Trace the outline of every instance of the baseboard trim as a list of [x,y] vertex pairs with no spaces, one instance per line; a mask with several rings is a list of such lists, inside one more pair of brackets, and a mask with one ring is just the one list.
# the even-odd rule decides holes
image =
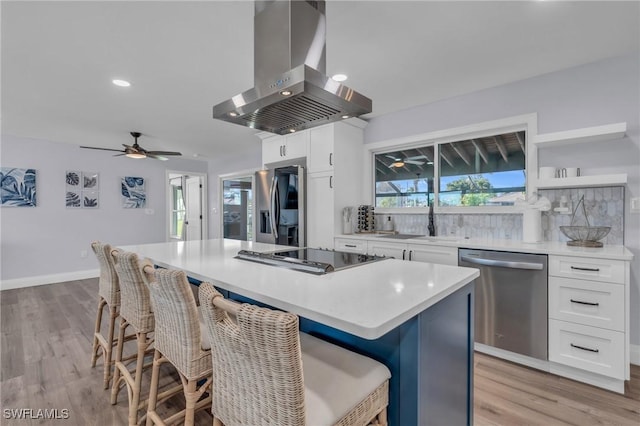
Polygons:
[[639,365],[640,367],[640,345],[635,345],[631,344],[630,347],[630,363],[635,365]]
[[5,280],[0,280],[0,290],[5,290],[43,285],[69,281],[92,278],[98,277],[100,273],[99,269],[94,269],[92,270],[88,270],[46,275]]

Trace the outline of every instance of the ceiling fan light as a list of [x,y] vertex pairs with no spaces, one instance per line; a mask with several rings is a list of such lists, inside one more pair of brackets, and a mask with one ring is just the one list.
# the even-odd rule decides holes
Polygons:
[[141,159],[146,158],[146,155],[142,153],[134,152],[129,152],[131,153],[126,153],[125,156],[135,159]]
[[131,83],[125,80],[119,79],[113,79],[112,82],[115,85],[121,87],[130,87],[131,85]]
[[400,161],[396,161],[392,163],[391,166],[396,167],[402,167],[406,164],[404,162]]

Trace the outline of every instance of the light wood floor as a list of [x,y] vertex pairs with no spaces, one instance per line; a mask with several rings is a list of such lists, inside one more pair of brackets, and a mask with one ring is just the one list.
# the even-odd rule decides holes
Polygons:
[[[69,425],[125,425],[127,417],[127,400],[125,390],[121,391],[118,404],[112,407],[109,402],[109,391],[102,389],[102,368],[90,368],[91,341],[97,302],[97,279],[90,279],[0,292],[1,345],[0,350],[0,425],[64,424]],[[640,367],[632,365],[632,379],[627,385],[625,396],[524,367],[477,353],[475,357],[474,424],[482,425],[640,425]],[[6,410],[20,408],[43,409],[69,409],[69,420],[9,420],[5,418]],[[197,425],[210,425],[212,420],[208,413],[200,412],[195,420]],[[164,383],[177,382],[178,378],[169,367],[164,369]],[[166,413],[179,408],[183,402],[175,397],[165,408]]]

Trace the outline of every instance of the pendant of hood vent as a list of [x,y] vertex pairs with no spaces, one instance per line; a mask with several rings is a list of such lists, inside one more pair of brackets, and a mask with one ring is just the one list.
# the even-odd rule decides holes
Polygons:
[[325,1],[265,0],[255,2],[254,31],[254,87],[213,107],[213,118],[281,135],[318,126],[352,117],[356,117],[372,112],[372,103],[370,99],[326,75],[325,53],[326,35]]

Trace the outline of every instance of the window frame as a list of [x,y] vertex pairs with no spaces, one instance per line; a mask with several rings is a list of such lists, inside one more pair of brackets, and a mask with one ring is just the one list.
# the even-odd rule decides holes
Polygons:
[[[534,190],[535,170],[537,170],[537,157],[534,147],[534,141],[537,134],[537,113],[531,113],[522,115],[427,133],[417,134],[395,139],[386,140],[365,145],[365,188],[369,204],[375,205],[375,155],[395,150],[410,149],[434,145],[434,157],[439,160],[440,154],[439,145],[464,140],[518,131],[525,131],[525,146],[526,194],[530,194]],[[516,206],[459,206],[443,207],[439,205],[439,197],[440,161],[434,161],[434,213],[464,214],[516,213],[520,212]],[[428,214],[429,207],[400,207],[390,208],[376,207],[376,213],[389,214]]]

